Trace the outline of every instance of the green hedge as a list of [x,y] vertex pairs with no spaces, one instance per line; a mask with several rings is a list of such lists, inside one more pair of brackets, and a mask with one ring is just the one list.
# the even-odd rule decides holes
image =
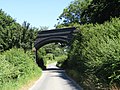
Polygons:
[[32,52],[30,52],[24,53],[24,50],[20,49],[11,49],[11,50],[4,52],[0,55],[0,89],[3,90],[18,90],[18,88],[20,88],[23,84],[27,83],[30,79],[40,76],[41,73],[41,69],[35,64],[34,59]]
[[116,85],[114,86],[120,87],[119,84],[120,86],[120,18],[115,18],[110,21],[111,22],[104,22],[106,23],[100,25],[98,24],[94,24],[96,25],[91,24],[81,25],[78,27],[79,33],[76,35],[71,48],[68,60],[68,68],[66,69],[69,69],[68,72],[71,72],[71,70],[74,70],[75,73],[75,70],[78,74],[72,76],[77,76],[72,78],[77,78],[77,80],[85,89],[86,90],[90,90],[106,88],[111,88],[111,86]]
[[55,58],[55,59],[57,62],[56,66],[63,68],[64,68],[66,67],[62,64],[65,63],[66,59],[67,59],[67,55],[63,54],[65,55],[63,55],[56,57]]

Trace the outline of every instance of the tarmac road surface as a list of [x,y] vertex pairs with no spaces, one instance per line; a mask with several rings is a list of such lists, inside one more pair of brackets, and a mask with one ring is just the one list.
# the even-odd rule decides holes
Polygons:
[[84,90],[82,88],[75,83],[72,79],[67,76],[64,70],[60,70],[59,68],[55,66],[55,62],[54,64],[50,64],[47,68],[47,70],[43,71],[43,73],[39,80],[37,81],[36,82],[29,90]]

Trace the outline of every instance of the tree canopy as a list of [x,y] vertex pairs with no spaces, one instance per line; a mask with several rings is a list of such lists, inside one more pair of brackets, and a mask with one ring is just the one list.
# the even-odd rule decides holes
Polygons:
[[57,20],[59,20],[59,24],[58,22],[59,26],[61,24],[67,25],[73,23],[81,23],[85,21],[81,18],[81,15],[85,9],[86,9],[89,4],[90,4],[91,0],[82,0],[84,1],[78,0],[73,0],[75,1],[71,2],[71,4],[63,10],[62,14],[61,14]]
[[120,0],[93,0],[89,6],[88,4],[88,8],[84,10],[83,14],[82,12],[82,17],[80,18],[83,18],[87,21],[85,22],[94,23],[101,23],[99,24],[105,23],[103,22],[109,20],[113,17],[119,17],[120,15]]
[[120,0],[74,0],[69,6],[64,9],[62,13],[57,20],[59,21],[57,27],[61,25],[68,26],[73,23],[83,24],[88,23],[104,23],[104,21],[110,20],[111,17],[119,17],[120,15]]
[[28,24],[25,20],[22,25],[21,25],[14,20],[11,16],[6,14],[3,10],[0,10],[0,51],[3,51],[13,48],[13,47],[22,48],[26,51],[28,49],[32,49],[33,43],[37,33],[39,29],[31,26],[29,22]]

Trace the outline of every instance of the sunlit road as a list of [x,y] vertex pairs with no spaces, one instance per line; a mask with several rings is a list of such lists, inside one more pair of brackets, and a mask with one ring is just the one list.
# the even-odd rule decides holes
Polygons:
[[46,68],[49,70],[43,71],[43,73],[41,77],[29,90],[83,90],[77,85],[75,85],[77,84],[66,75],[64,70],[60,70],[53,64],[50,65]]

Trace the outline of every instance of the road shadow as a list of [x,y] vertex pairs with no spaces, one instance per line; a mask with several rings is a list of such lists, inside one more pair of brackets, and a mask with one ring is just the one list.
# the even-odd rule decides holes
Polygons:
[[61,68],[46,68],[45,71],[47,70],[48,71],[54,70],[52,71],[57,70],[65,70]]
[[[47,71],[51,73],[55,73],[55,74],[53,74],[52,76],[50,76],[51,78],[60,78],[66,81],[67,83],[65,85],[68,85],[69,84],[72,87],[72,90],[84,90],[72,79],[66,74],[65,70],[61,68],[56,67],[54,68],[52,67],[51,68],[49,67],[49,68],[47,68],[46,70],[43,71]],[[57,73],[57,74],[56,74]]]
[[48,68],[44,70],[42,70],[46,72],[47,70],[47,72],[56,73],[64,73],[66,71],[64,69],[60,68]]
[[61,78],[67,82],[66,85],[70,84],[68,85],[72,86],[72,90],[83,90],[77,83],[66,74],[65,70],[61,69],[63,70],[55,70],[54,72],[54,70],[51,72],[56,73],[60,73],[57,75],[51,76],[54,78]]

